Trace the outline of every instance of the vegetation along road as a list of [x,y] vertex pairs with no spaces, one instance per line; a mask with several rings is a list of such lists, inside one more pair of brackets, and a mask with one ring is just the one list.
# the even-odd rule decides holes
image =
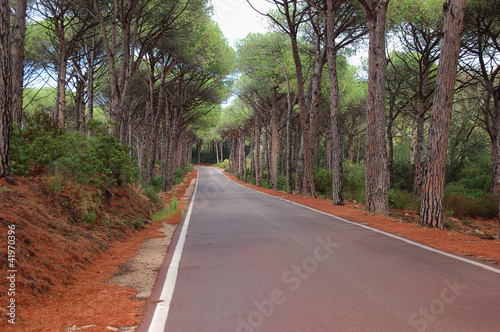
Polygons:
[[174,240],[175,250],[171,250],[161,271],[154,297],[161,302],[154,301],[139,331],[250,331],[331,331],[335,330],[410,331],[494,331],[499,325],[500,272],[498,268],[436,251],[414,243],[274,197],[254,191],[231,181],[215,168],[199,167],[199,178],[194,197],[185,219]]

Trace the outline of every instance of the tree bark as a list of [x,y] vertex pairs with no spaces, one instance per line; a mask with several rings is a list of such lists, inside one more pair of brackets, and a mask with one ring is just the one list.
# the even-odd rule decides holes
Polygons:
[[444,198],[446,153],[448,145],[449,129],[452,111],[457,69],[463,24],[464,12],[466,0],[447,0],[443,6],[444,16],[443,41],[441,57],[438,68],[434,101],[432,111],[426,161],[422,189],[422,198],[420,224],[424,226],[444,228]]
[[66,93],[66,80],[67,58],[64,46],[59,52],[61,52],[59,59],[58,73],[57,88],[57,97],[54,117],[58,122],[60,127],[64,129],[65,123],[66,99],[65,95]]
[[278,114],[279,110],[278,108],[277,91],[277,87],[274,90],[274,96],[272,108],[271,113],[271,140],[270,163],[270,177],[271,187],[274,191],[278,189],[277,184],[277,171],[278,149]]
[[10,20],[10,8],[9,1],[5,0],[0,0],[0,178],[10,176],[10,162],[11,146],[12,128],[13,114],[11,93],[12,89],[11,64]]
[[255,125],[255,144],[254,142],[255,148],[255,165],[256,181],[256,185],[261,187],[262,183],[262,165],[260,155],[261,155],[260,150],[261,141],[260,140],[261,133],[260,122],[258,119],[258,116],[256,116]]
[[23,91],[24,57],[24,49],[26,30],[26,24],[27,0],[17,0],[12,30],[11,58],[12,78],[12,105],[13,119],[20,124],[22,120],[23,102]]
[[344,149],[342,137],[339,99],[340,95],[337,71],[337,49],[335,41],[335,13],[334,0],[327,0],[326,31],[327,43],[326,41],[327,57],[327,62],[329,75],[330,91],[330,115],[331,119],[332,151],[333,155],[327,154],[326,159],[331,162],[326,163],[331,164],[332,174],[332,185],[333,205],[344,205],[343,192],[343,175]]
[[216,157],[216,161],[218,165],[220,163],[219,154],[219,149],[218,142],[216,139],[215,143]]
[[389,0],[377,0],[373,1],[361,1],[366,10],[369,33],[369,64],[368,95],[366,116],[367,126],[366,131],[365,164],[366,208],[369,211],[385,215],[389,214],[388,199],[389,185],[390,181],[389,176],[385,129],[385,92],[387,65],[385,41],[386,21]]

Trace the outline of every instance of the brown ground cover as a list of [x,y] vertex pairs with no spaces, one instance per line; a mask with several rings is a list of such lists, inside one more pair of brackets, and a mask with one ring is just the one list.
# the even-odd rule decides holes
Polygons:
[[[2,253],[2,267],[6,261],[6,246],[7,223],[18,224],[17,235],[16,262],[18,270],[16,284],[16,326],[8,325],[6,316],[7,284],[2,281],[0,317],[0,331],[69,331],[82,329],[86,331],[125,330],[138,324],[147,303],[145,299],[136,299],[136,290],[106,282],[116,274],[121,273],[120,268],[129,259],[136,255],[136,251],[148,239],[164,236],[159,230],[164,222],[179,224],[185,202],[180,202],[178,211],[167,220],[151,222],[150,214],[160,208],[132,189],[116,188],[114,192],[87,187],[66,187],[63,193],[52,190],[49,186],[50,180],[40,177],[15,177],[16,185],[10,185],[0,179],[0,206]],[[196,172],[187,175],[184,183],[162,197],[164,203],[169,203],[172,198],[183,194]],[[84,219],[93,208],[98,218],[92,223],[82,222],[82,212]],[[139,223],[146,223],[146,229],[136,230],[121,223]],[[6,280],[3,267],[2,279]]]

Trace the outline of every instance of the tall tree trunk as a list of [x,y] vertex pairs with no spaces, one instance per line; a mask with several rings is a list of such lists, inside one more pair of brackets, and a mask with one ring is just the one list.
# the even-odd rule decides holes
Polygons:
[[224,141],[222,141],[220,145],[220,158],[221,162],[224,161],[224,156],[223,151]]
[[10,176],[10,159],[11,147],[12,125],[13,115],[11,89],[12,89],[11,66],[10,23],[10,8],[9,1],[5,0],[0,0],[0,178]]
[[378,0],[374,1],[362,1],[367,13],[367,20],[369,32],[369,73],[367,109],[366,114],[367,127],[366,131],[365,164],[366,210],[385,215],[389,213],[388,201],[389,183],[388,157],[387,154],[385,128],[385,90],[386,82],[387,60],[385,54],[385,41],[386,21],[387,11],[389,0]]
[[[386,129],[387,135],[388,156],[387,165],[388,170],[389,174],[389,188],[393,188],[394,184],[394,165],[393,167],[394,159],[394,145],[393,124],[393,120],[389,120],[389,122]],[[390,110],[390,113],[389,118],[392,119],[392,110]]]
[[425,112],[420,112],[417,114],[416,125],[416,130],[415,153],[414,162],[415,166],[414,183],[414,191],[413,195],[416,199],[421,193],[422,187],[423,174],[424,162],[424,134],[425,116]]
[[452,111],[458,61],[466,0],[447,0],[443,6],[444,16],[443,41],[441,54],[436,81],[436,86],[431,118],[427,153],[422,190],[422,199],[420,224],[424,226],[444,228],[444,198],[446,153],[448,145],[449,129]]
[[424,135],[425,115],[427,111],[427,102],[426,100],[428,91],[429,75],[429,69],[430,65],[426,65],[422,77],[420,84],[418,103],[419,103],[418,112],[416,115],[416,132],[415,153],[415,157],[414,161],[415,165],[414,184],[414,198],[418,197],[421,193],[422,182],[423,178],[424,156]]
[[85,106],[84,102],[85,84],[85,79],[77,76],[77,86],[75,94],[75,130],[78,131],[82,130],[84,128],[85,120]]
[[321,91],[321,84],[323,69],[327,59],[327,55],[326,48],[320,49],[321,44],[318,37],[317,48],[317,56],[315,62],[314,72],[311,78],[310,91],[310,107],[309,118],[307,122],[308,129],[304,136],[304,175],[302,193],[304,195],[316,197],[317,196],[315,188],[314,175],[314,152],[317,133],[317,121]]
[[[94,118],[94,81],[95,71],[96,49],[96,43],[95,39],[96,39],[95,35],[92,38],[92,44],[90,50],[87,40],[84,40],[85,53],[87,54],[88,63],[87,80],[87,111],[88,121],[93,120]],[[88,136],[93,134],[91,130],[88,130]],[[94,34],[95,34],[95,27],[93,30]]]
[[291,133],[292,129],[293,104],[291,101],[291,96],[289,92],[287,98],[288,102],[288,106],[286,124],[286,169],[287,189],[287,193],[293,193],[292,162],[292,137]]
[[256,185],[261,187],[262,183],[262,164],[260,158],[261,153],[260,152],[260,148],[261,144],[260,139],[261,134],[260,121],[258,120],[258,116],[256,116],[255,125],[255,144],[254,142],[255,150],[255,165],[256,181]]
[[24,63],[24,49],[26,30],[26,24],[27,0],[17,0],[12,30],[11,58],[12,78],[12,105],[13,119],[20,124],[22,120],[23,102],[23,85]]
[[240,139],[240,171],[242,178],[243,181],[246,182],[247,170],[246,161],[245,142],[245,135],[243,131],[244,130],[241,130]]
[[278,148],[278,116],[279,108],[278,110],[277,91],[277,87],[274,90],[274,99],[271,112],[271,136],[270,167],[270,171],[269,169],[270,177],[271,187],[274,191],[278,189],[277,182],[277,170]]
[[267,154],[267,144],[268,146],[267,139],[267,133],[266,135],[267,130],[264,126],[262,129],[263,129],[262,133],[263,135],[262,142],[262,146],[261,157],[259,173],[260,180],[260,184],[262,187],[262,180],[264,172],[264,168],[266,164]]
[[343,192],[343,175],[344,149],[342,137],[339,99],[340,95],[337,71],[337,49],[335,41],[335,15],[336,11],[334,6],[335,0],[327,0],[326,30],[327,41],[326,45],[327,51],[327,62],[329,75],[330,91],[330,110],[331,124],[332,146],[332,151],[333,155],[328,154],[326,157],[329,162],[326,164],[331,164],[332,174],[332,183],[333,205],[344,205]]
[[218,142],[216,139],[215,143],[216,159],[217,164],[221,163],[220,162],[219,155],[219,149]]
[[57,89],[57,95],[55,111],[54,117],[58,122],[60,127],[64,129],[65,123],[66,95],[65,97],[66,91],[66,79],[67,61],[65,52],[62,49],[59,60],[58,72]]
[[200,138],[197,143],[197,163],[198,165],[201,164],[201,148],[202,148],[201,146],[202,142]]

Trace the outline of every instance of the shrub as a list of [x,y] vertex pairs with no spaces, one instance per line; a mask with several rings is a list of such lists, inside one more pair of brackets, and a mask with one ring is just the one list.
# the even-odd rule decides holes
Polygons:
[[175,185],[183,183],[184,173],[182,169],[177,169],[175,173],[175,182],[174,180]]
[[13,131],[11,147],[12,173],[16,175],[24,175],[28,173],[33,166],[43,167],[47,166],[53,161],[67,153],[68,148],[66,143],[68,138],[67,132],[59,127],[57,122],[47,114],[39,112],[33,115],[25,114],[25,124],[22,129],[15,125]]
[[80,132],[72,133],[60,128],[57,122],[45,113],[36,113],[32,115],[26,114],[25,119],[25,126],[21,129],[15,126],[12,142],[12,168],[13,174],[22,175],[26,174],[34,167],[44,167],[51,166],[56,173],[56,177],[64,180],[70,177],[81,183],[103,183],[107,185],[119,185],[123,182],[131,182],[139,177],[137,161],[129,153],[131,148],[122,144],[118,138],[110,135],[102,135],[98,137],[90,137]]
[[186,172],[190,172],[194,171],[194,165],[192,164],[188,165],[186,168]]
[[452,182],[447,185],[445,189],[445,207],[448,213],[457,217],[492,218],[498,216],[498,196],[485,192],[480,192],[467,190],[461,183]]
[[314,179],[316,192],[321,195],[328,197],[332,197],[332,172],[324,169],[318,168],[317,167],[314,171]]
[[277,182],[278,190],[286,192],[287,188],[287,181],[286,176],[281,175],[277,177]]
[[229,161],[230,160],[226,159],[225,160],[214,165],[214,166],[225,169],[229,169]]
[[143,229],[144,227],[144,222],[142,218],[140,217],[137,218],[137,219],[133,221],[131,226],[133,227],[131,228],[138,229]]
[[356,164],[344,163],[343,175],[344,197],[347,200],[351,201],[355,200],[361,203],[365,203],[365,191],[364,168],[364,163]]
[[158,195],[158,190],[153,186],[145,186],[143,190],[145,196],[146,196],[153,202],[160,204],[161,202],[161,198],[159,194]]
[[179,203],[176,197],[173,197],[170,203],[170,209],[172,212],[176,212],[178,209]]
[[97,215],[93,212],[88,213],[85,217],[85,222],[92,224],[97,220]]
[[419,211],[420,199],[414,199],[412,194],[406,190],[396,189],[391,189],[389,192],[389,204],[390,208],[398,209],[401,210],[405,209]]
[[162,189],[165,181],[165,177],[163,176],[157,176],[153,178],[151,182],[152,187],[158,192]]

